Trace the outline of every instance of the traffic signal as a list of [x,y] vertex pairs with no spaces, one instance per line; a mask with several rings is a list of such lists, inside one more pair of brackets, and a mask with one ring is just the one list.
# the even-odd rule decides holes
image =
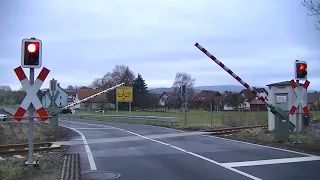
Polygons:
[[295,64],[295,78],[298,80],[306,80],[307,78],[307,62],[305,61],[296,61]]
[[21,63],[22,67],[27,68],[40,68],[42,64],[42,41],[34,38],[30,38],[32,39],[23,39],[22,42],[22,52]]

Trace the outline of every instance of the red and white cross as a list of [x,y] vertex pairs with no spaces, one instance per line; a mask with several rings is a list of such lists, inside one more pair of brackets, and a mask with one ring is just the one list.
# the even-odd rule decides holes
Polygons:
[[[302,87],[303,88],[298,89],[296,82],[293,80],[291,80],[290,83],[293,89],[295,94],[296,94],[297,98],[294,104],[291,109],[290,108],[289,114],[293,115],[297,109],[300,104],[302,108],[304,113],[307,114],[309,114],[310,113],[306,103],[304,100],[304,97],[307,92],[307,89],[310,83],[307,79]],[[300,113],[299,111],[298,113]]]
[[37,78],[34,82],[33,85],[31,85],[21,66],[14,69],[15,72],[22,85],[23,89],[26,93],[27,94],[23,100],[20,106],[16,112],[13,116],[13,118],[19,121],[23,118],[24,115],[31,103],[32,103],[37,112],[40,117],[41,120],[44,121],[48,119],[48,115],[41,102],[37,96],[37,93],[39,90],[50,71],[50,70],[44,67],[39,74]]

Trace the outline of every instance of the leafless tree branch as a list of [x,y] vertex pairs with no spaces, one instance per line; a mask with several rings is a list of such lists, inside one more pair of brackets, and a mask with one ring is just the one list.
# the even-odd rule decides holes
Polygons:
[[[308,0],[304,0],[301,2],[304,7],[308,10],[308,15],[311,16],[316,16],[318,18],[318,22],[320,25],[320,1]],[[320,31],[320,29],[318,25],[316,23],[315,27]]]

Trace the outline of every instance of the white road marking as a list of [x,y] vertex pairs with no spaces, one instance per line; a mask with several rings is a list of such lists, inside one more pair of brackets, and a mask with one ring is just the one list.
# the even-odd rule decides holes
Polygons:
[[119,128],[103,125],[94,124],[86,123],[74,122],[66,121],[68,122],[77,124],[81,124],[95,126],[105,127],[109,127],[122,131],[135,135],[154,142],[168,146],[193,156],[214,164],[227,169],[236,173],[240,174],[249,178],[253,180],[263,180],[259,178],[246,173],[238,170],[231,167],[225,166],[221,163],[217,162],[213,160],[200,155],[183,149],[166,143],[153,139],[141,135],[136,133]]
[[73,129],[84,130],[96,130],[109,129],[113,129],[115,128],[111,128],[107,127],[109,128],[106,127],[104,128],[75,128]]
[[266,148],[282,151],[287,152],[293,153],[301,155],[315,157],[319,157],[311,154],[309,154],[300,152],[284,149],[274,147],[270,146],[268,146],[257,144],[241,141],[229,139],[228,138],[224,138],[215,136],[205,135],[201,135],[203,136],[219,139],[229,141],[245,144],[255,146]]
[[319,161],[320,159],[320,157],[313,156],[315,157],[301,157],[291,158],[273,159],[266,160],[248,161],[239,162],[221,163],[221,164],[227,167],[241,167],[252,166],[267,165],[280,164],[289,163],[302,162],[315,161]]
[[71,130],[75,131],[79,134],[80,134],[81,137],[85,148],[85,150],[87,154],[90,167],[91,170],[94,171],[92,170],[97,170],[95,162],[91,151],[87,141],[85,137],[81,132],[76,129],[66,126],[58,125],[60,126],[71,129]]
[[[210,135],[201,135],[204,136],[219,139],[227,141],[230,141],[238,143],[246,144],[248,145],[260,147],[272,149],[281,151],[293,153],[301,155],[316,157],[319,157],[311,154],[299,152],[285,149],[279,148],[274,147],[270,146],[261,145],[247,142],[235,140],[230,139],[216,136]],[[180,132],[186,132],[186,131],[175,129],[165,127],[157,126],[157,128],[161,128],[170,130],[174,130]],[[150,125],[139,125],[142,126],[147,126],[154,127],[156,126]],[[70,122],[70,121],[61,120],[61,121]]]

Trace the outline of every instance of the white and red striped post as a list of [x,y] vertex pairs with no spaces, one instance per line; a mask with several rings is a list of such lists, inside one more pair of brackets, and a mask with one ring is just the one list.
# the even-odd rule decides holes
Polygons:
[[[310,114],[310,112],[305,101],[304,102],[304,97],[307,92],[307,89],[310,84],[310,83],[307,79],[301,89],[298,89],[297,83],[293,80],[291,80],[290,83],[293,89],[295,94],[296,94],[297,98],[294,104],[291,108],[289,112],[289,114],[294,115],[296,111],[300,104],[301,106],[303,111],[306,115]],[[300,113],[299,111],[298,113]]]
[[[27,94],[20,106],[16,112],[13,116],[16,120],[20,121],[23,117],[25,113],[30,105],[32,103],[38,114],[41,120],[44,121],[48,119],[49,117],[41,102],[37,96],[37,92],[39,91],[41,86],[46,78],[50,71],[50,70],[44,67],[41,71],[34,83],[31,86],[31,84],[24,72],[21,66],[14,69],[15,72],[22,85],[23,89]],[[30,117],[28,118],[32,118],[34,117]]]
[[246,88],[249,90],[268,106],[273,106],[272,104],[268,102],[268,100],[259,93],[253,88],[250,86],[245,82],[237,75],[231,70],[221,62],[214,56],[210,53],[204,48],[199,44],[197,43],[194,45],[199,49],[205,54],[212,60],[216,63],[227,72],[239,82]]

